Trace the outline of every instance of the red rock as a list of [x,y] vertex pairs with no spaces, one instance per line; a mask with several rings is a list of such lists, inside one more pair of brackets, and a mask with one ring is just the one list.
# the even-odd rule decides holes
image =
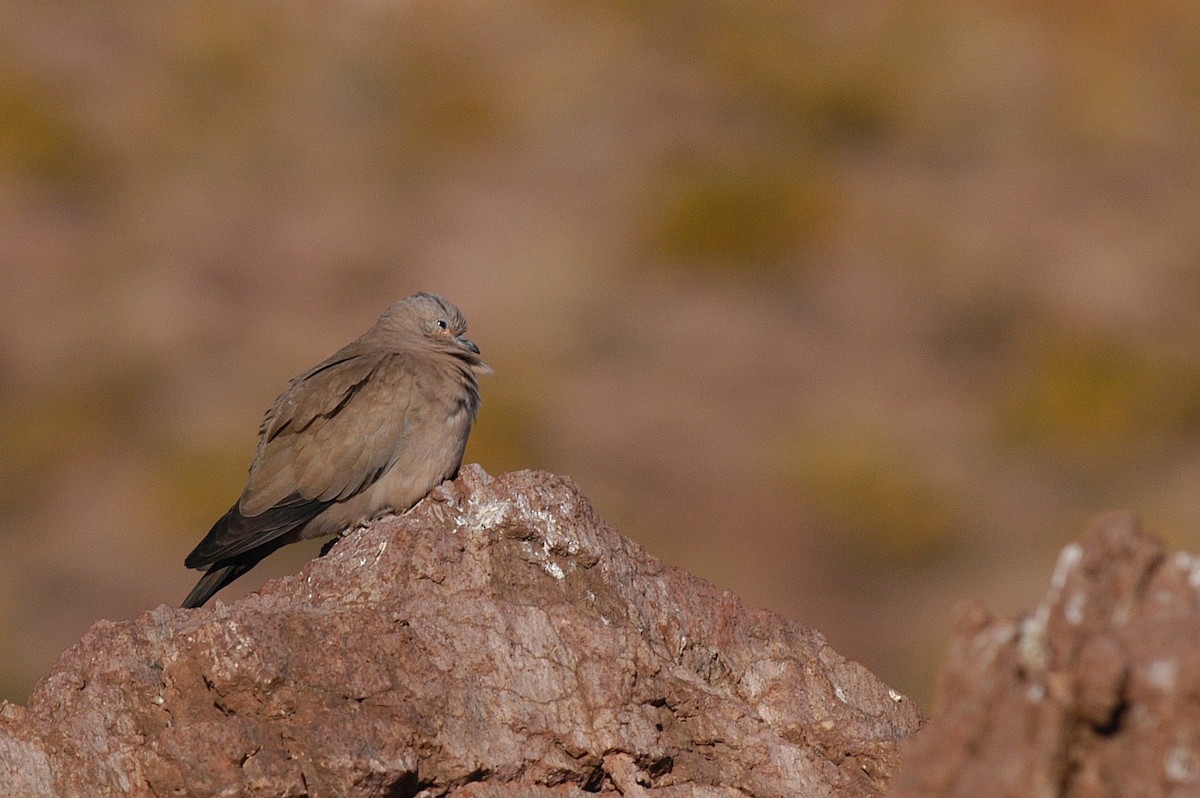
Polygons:
[[[26,709],[7,704],[0,713],[0,795],[86,795],[537,796],[563,798],[591,793],[727,796],[743,795],[880,796],[896,767],[898,743],[917,728],[921,717],[911,702],[829,648],[821,634],[764,611],[749,610],[734,596],[657,560],[603,522],[569,480],[525,471],[491,479],[475,466],[461,476],[403,516],[387,517],[347,536],[326,557],[234,604],[187,611],[163,606],[130,622],[98,622],[36,688]],[[1105,684],[1083,686],[1094,712],[1103,712]]]
[[1062,551],[1046,597],[1030,616],[1013,620],[994,619],[972,607],[960,618],[940,682],[938,706],[928,727],[912,739],[892,795],[897,798],[1065,796],[1069,797],[1198,795],[1200,786],[1200,559],[1183,552],[1167,558],[1159,541],[1145,534],[1129,514],[1112,514],[1095,519],[1081,543],[1070,544]]

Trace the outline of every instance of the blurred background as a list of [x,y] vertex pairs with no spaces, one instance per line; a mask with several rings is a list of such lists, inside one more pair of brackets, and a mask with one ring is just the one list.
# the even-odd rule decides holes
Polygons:
[[[535,467],[573,477],[607,520],[658,556],[810,627],[928,708],[955,603],[971,596],[1005,614],[1036,604],[1059,550],[1099,510],[1133,508],[1174,547],[1200,546],[1200,3],[866,2],[862,0],[593,2],[104,3],[1,0],[0,52],[0,696],[23,703],[37,678],[99,618],[131,618],[164,602],[176,606],[197,578],[181,560],[240,492],[262,414],[289,379],[362,332],[391,301],[421,289],[440,292],[461,306],[495,375],[483,382],[484,407],[466,457],[493,473]],[[285,549],[221,596],[226,602],[304,564],[320,544]]]

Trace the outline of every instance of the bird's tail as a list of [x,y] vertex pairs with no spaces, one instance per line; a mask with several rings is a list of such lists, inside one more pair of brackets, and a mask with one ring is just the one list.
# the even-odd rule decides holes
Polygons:
[[182,608],[199,608],[221,589],[254,567],[268,552],[260,554],[256,551],[246,553],[259,556],[243,556],[219,562],[209,568],[181,604]]
[[281,546],[296,540],[301,529],[332,502],[306,500],[298,494],[294,494],[281,502],[256,516],[246,517],[241,514],[239,504],[235,503],[225,515],[217,521],[207,535],[185,559],[186,567],[208,570],[184,601],[182,608],[200,607],[216,592],[251,569],[267,556]]

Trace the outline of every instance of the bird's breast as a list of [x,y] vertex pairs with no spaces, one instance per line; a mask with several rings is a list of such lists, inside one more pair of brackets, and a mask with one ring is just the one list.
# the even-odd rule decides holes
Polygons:
[[418,502],[442,481],[453,476],[459,469],[475,411],[469,402],[448,401],[428,408],[433,411],[417,418],[406,418],[406,431],[391,466],[372,483],[353,496],[332,505],[305,528],[303,537],[310,538],[329,535],[360,524],[389,511],[402,512]]

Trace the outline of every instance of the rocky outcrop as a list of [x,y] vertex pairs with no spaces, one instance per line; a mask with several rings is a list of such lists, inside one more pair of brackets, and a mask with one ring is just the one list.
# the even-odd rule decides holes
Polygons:
[[1049,796],[1085,798],[1200,795],[1200,558],[1184,553],[1166,556],[1159,541],[1143,533],[1132,515],[1112,514],[1095,520],[1081,543],[1070,544],[1062,551],[1046,597],[1030,616],[1014,620],[997,619],[976,605],[962,612],[939,684],[938,708],[928,728],[912,740],[893,798],[971,798]]
[[[232,605],[185,611],[163,606],[133,621],[97,623],[37,687],[27,705],[0,708],[0,795],[567,796],[591,793],[679,796],[869,796],[882,794],[897,765],[897,745],[917,728],[921,717],[911,702],[830,649],[821,635],[768,612],[748,609],[734,596],[658,561],[604,523],[569,480],[531,471],[492,478],[472,466],[405,515],[384,518],[343,538],[324,558]],[[1081,689],[1099,726],[1134,722],[1107,709],[1107,683]],[[1037,644],[1029,649],[1053,663],[1057,653]]]

